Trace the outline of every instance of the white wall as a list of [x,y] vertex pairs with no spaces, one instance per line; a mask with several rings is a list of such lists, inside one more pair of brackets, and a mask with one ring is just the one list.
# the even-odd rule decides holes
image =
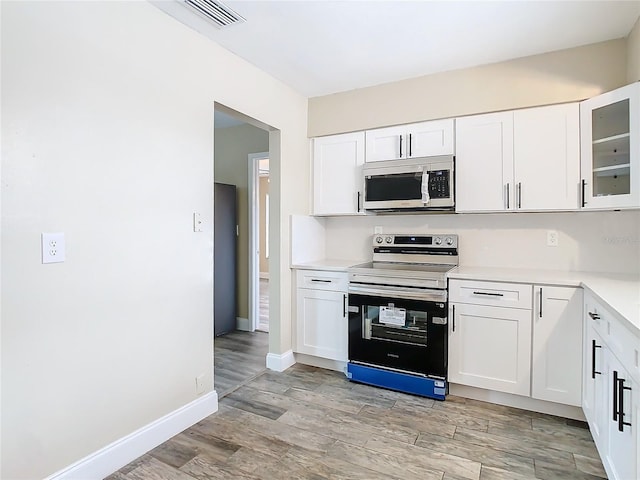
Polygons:
[[636,22],[634,27],[627,38],[627,83],[631,83],[635,81],[640,81],[640,17]]
[[[289,213],[308,211],[308,192],[290,179],[308,178],[307,101],[284,85],[182,25],[147,2],[2,2],[2,165],[1,230],[2,478],[43,478],[195,399],[195,376],[207,375],[206,392],[212,391],[212,281],[213,108],[216,101],[273,126],[272,187],[280,198],[272,203],[273,236],[272,251],[276,262],[274,304],[270,350],[277,353],[290,349]],[[62,264],[40,265],[40,232],[65,231],[68,260]],[[204,233],[192,233],[192,212],[199,211],[205,220]]]
[[487,65],[435,74],[309,99],[308,136],[313,137],[426,120],[581,100],[624,85],[627,77],[627,41],[620,39]]
[[[371,240],[375,226],[382,226],[385,233],[455,233],[459,235],[460,265],[512,268],[536,268],[545,269],[640,274],[640,210],[613,212],[469,214],[403,215],[384,215],[360,217],[335,217],[326,219],[326,254],[328,258],[362,260],[371,260]],[[550,248],[546,244],[547,230],[557,230],[559,238],[559,246]]]

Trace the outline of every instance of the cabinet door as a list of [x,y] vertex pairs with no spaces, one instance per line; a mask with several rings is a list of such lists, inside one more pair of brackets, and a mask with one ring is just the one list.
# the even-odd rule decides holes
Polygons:
[[406,135],[406,125],[398,126],[366,131],[366,161],[371,162],[407,158],[408,154],[408,148]]
[[408,157],[422,157],[444,155],[453,155],[454,151],[453,137],[454,119],[446,119],[444,120],[432,121],[415,124],[407,125]]
[[584,193],[582,206],[587,209],[595,209],[629,207],[640,207],[640,81],[635,83],[584,101],[580,106],[581,140],[581,173]]
[[302,353],[339,361],[347,361],[348,343],[347,294],[342,292],[298,288],[296,301],[297,307],[296,332],[296,351]]
[[581,406],[582,374],[582,326],[583,322],[582,311],[583,305],[581,288],[564,287],[534,286],[535,296],[533,322],[532,362],[532,397],[539,399],[568,405]]
[[513,159],[513,112],[503,112],[492,114],[480,115],[456,119],[456,212],[474,212],[514,210]]
[[580,156],[579,105],[575,103],[520,110],[514,111],[514,145],[515,205],[517,210],[570,210],[579,208]]
[[[605,463],[608,464],[611,478],[616,480],[637,479],[637,447],[636,443],[637,435],[635,431],[637,419],[634,415],[634,397],[638,395],[637,386],[615,356],[610,355],[610,393],[612,400],[609,418],[609,440]],[[619,421],[613,418],[622,415],[622,421],[631,425],[620,425]],[[626,388],[619,391],[619,383],[623,383]],[[618,390],[615,394],[613,389]]]
[[313,142],[314,153],[313,162],[313,215],[339,215],[363,213],[361,200],[362,168],[364,161],[364,131],[355,133],[315,138]]
[[450,323],[449,352],[449,378],[451,382],[487,389],[528,396],[530,391],[531,321],[531,310],[464,304],[452,304],[450,315],[452,319]]

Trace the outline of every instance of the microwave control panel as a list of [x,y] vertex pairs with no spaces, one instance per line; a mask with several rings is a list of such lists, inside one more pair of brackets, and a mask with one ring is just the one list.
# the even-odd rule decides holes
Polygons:
[[450,171],[448,170],[429,171],[429,178],[428,182],[429,190],[429,196],[434,199],[439,198],[451,198],[450,189]]

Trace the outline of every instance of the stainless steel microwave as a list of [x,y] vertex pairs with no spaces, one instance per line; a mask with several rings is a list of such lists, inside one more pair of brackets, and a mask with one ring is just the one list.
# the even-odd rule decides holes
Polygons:
[[383,212],[408,211],[453,211],[455,206],[454,197],[454,156],[447,155],[412,159],[383,161],[366,163],[363,168],[364,182],[364,201],[363,205],[365,210]]

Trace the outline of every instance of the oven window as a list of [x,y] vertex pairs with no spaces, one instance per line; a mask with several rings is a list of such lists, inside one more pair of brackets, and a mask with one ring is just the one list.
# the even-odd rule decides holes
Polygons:
[[422,172],[415,173],[384,175],[378,175],[366,178],[366,201],[414,200],[418,200],[422,198],[421,188],[422,182]]
[[379,340],[423,346],[427,346],[427,332],[428,316],[427,312],[396,307],[391,304],[386,305],[365,305],[362,309],[362,338],[366,340]]

